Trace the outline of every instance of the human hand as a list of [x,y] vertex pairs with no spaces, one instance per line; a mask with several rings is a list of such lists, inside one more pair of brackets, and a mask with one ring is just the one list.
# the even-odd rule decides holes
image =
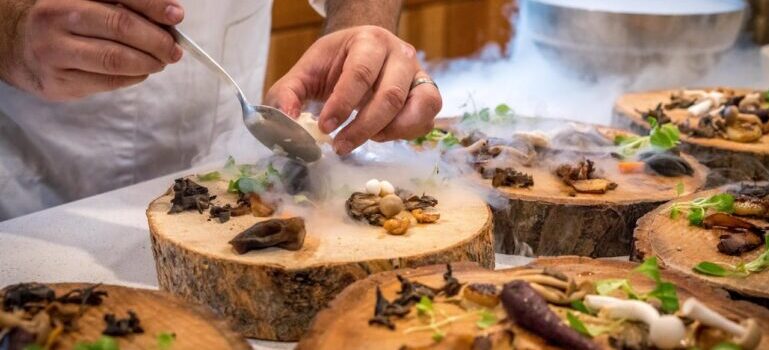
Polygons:
[[373,26],[358,26],[334,32],[321,38],[312,45],[292,69],[270,88],[266,96],[266,103],[281,109],[288,114],[295,117],[299,115],[305,101],[317,99],[326,101],[319,117],[320,130],[328,134],[343,124],[356,108],[359,112],[355,119],[337,134],[333,144],[337,153],[343,155],[349,153],[369,139],[380,142],[398,139],[413,139],[432,130],[434,118],[442,107],[441,95],[434,85],[422,84],[412,88],[412,83],[421,78],[429,78],[421,68],[414,48],[385,29]]
[[5,67],[0,73],[2,78],[10,84],[47,100],[60,101],[77,99],[100,92],[109,91],[136,84],[146,79],[149,75],[163,70],[166,65],[180,60],[182,51],[173,38],[161,25],[175,25],[181,22],[184,15],[182,7],[177,0],[106,0],[102,1],[82,0],[9,0],[17,6],[3,7],[6,12],[21,12],[1,15],[16,15],[18,22],[7,38],[0,39],[10,43],[0,57],[0,65]]

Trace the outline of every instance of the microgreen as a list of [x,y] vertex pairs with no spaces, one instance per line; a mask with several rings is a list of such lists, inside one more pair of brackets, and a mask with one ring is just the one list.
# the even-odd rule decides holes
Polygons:
[[584,323],[580,320],[578,316],[570,312],[567,312],[567,320],[571,328],[584,335],[592,338],[608,332],[611,332],[617,329],[624,321],[623,319],[616,320],[616,321],[608,325],[593,325]]
[[208,173],[202,174],[198,174],[197,177],[199,181],[211,181],[220,180],[221,178],[221,173],[218,171],[213,171]]
[[498,104],[493,110],[487,107],[479,110],[476,109],[472,112],[465,112],[461,119],[461,123],[472,122],[478,122],[498,124],[505,124],[514,121],[515,117],[515,113],[511,107],[505,104]]
[[589,310],[583,302],[584,301],[579,300],[575,300],[570,303],[571,307],[577,311],[587,314],[591,314],[590,310]]
[[157,334],[156,338],[157,342],[157,346],[159,350],[170,350],[172,347],[176,339],[175,333],[165,332]]
[[725,193],[721,194],[717,194],[710,197],[700,197],[688,202],[682,202],[674,203],[670,208],[670,218],[677,219],[682,213],[686,212],[687,218],[691,225],[695,225],[698,226],[702,224],[708,210],[711,209],[718,212],[731,213],[733,212],[734,196],[730,194]]
[[680,197],[685,191],[684,183],[679,181],[676,185],[675,189],[676,191],[676,195]]
[[266,190],[280,178],[280,173],[274,168],[272,164],[269,164],[266,170],[257,176],[253,176],[246,168],[241,168],[241,173],[239,177],[230,181],[228,185],[228,192],[233,193],[260,193]]
[[107,336],[101,336],[99,339],[93,342],[79,342],[74,346],[73,350],[120,350],[117,342],[114,338]]
[[679,143],[680,137],[680,132],[676,124],[668,123],[660,125],[655,118],[647,118],[651,128],[649,135],[645,136],[625,135],[617,135],[614,141],[615,145],[619,146],[619,153],[626,158],[634,155],[639,151],[651,147],[661,150],[667,150],[673,148]]
[[480,319],[476,322],[476,326],[480,329],[486,329],[496,324],[497,323],[497,319],[496,315],[492,312],[485,309],[479,312]]
[[642,274],[655,282],[656,286],[653,290],[647,293],[640,293],[634,290],[628,279],[612,279],[600,280],[596,282],[596,291],[601,295],[607,295],[617,290],[621,290],[631,299],[636,299],[644,301],[651,299],[656,299],[660,301],[662,310],[668,313],[673,313],[679,309],[679,302],[675,285],[673,283],[662,281],[656,257],[652,257],[647,259],[632,271]]
[[701,262],[693,267],[693,270],[698,273],[715,277],[746,277],[753,273],[761,272],[769,268],[769,235],[764,238],[765,243],[764,250],[758,257],[748,262],[744,262],[734,265],[723,263],[718,263],[706,261]]
[[433,142],[440,145],[445,148],[450,148],[460,143],[460,141],[452,132],[446,131],[436,128],[435,128],[425,135],[421,136],[411,142],[417,145],[422,145],[426,142]]
[[[439,342],[445,338],[446,332],[441,328],[459,320],[474,316],[479,317],[475,325],[480,329],[485,329],[490,327],[497,323],[496,315],[489,310],[473,311],[457,315],[448,316],[436,309],[432,300],[426,296],[422,296],[420,300],[415,306],[420,319],[427,325],[411,327],[404,330],[404,334],[408,334],[416,332],[428,331],[432,332],[432,338],[435,342]],[[443,317],[439,320],[438,313]]]

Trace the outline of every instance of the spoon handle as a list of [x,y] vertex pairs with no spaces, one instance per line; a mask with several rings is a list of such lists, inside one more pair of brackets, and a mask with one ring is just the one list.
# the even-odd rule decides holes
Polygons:
[[180,46],[192,54],[192,56],[212,71],[217,74],[234,88],[235,88],[242,103],[247,103],[242,90],[228,72],[196,43],[185,34],[174,27],[170,27],[169,31]]

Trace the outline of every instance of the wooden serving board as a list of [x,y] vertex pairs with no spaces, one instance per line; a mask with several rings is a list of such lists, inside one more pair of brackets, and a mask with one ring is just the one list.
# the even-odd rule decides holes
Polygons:
[[712,285],[736,292],[740,295],[765,299],[769,298],[769,271],[752,274],[746,278],[726,277],[711,277],[696,273],[691,268],[703,261],[720,262],[734,265],[742,261],[750,261],[762,253],[763,246],[737,257],[722,254],[717,250],[718,234],[710,230],[690,225],[688,220],[683,216],[672,220],[669,215],[669,208],[672,203],[691,200],[700,197],[707,197],[723,192],[722,188],[697,193],[677,199],[654,210],[641,219],[635,233],[635,242],[633,258],[637,260],[656,255],[660,264],[672,270],[706,282]]
[[[113,313],[119,318],[126,318],[128,310],[133,310],[138,316],[145,333],[116,338],[121,350],[137,349],[157,349],[157,336],[162,333],[172,333],[176,335],[172,349],[234,349],[243,350],[251,348],[245,339],[233,331],[226,321],[216,316],[206,308],[185,302],[164,292],[109,285],[102,285],[97,289],[108,292],[101,305],[89,307],[78,321],[77,331],[63,333],[56,349],[72,349],[77,342],[91,342],[98,339],[105,327],[103,318],[106,313]],[[83,288],[91,285],[70,283],[49,284],[55,291],[57,296],[75,288]]]
[[[728,180],[740,181],[745,180],[769,180],[769,135],[765,135],[756,143],[741,143],[718,138],[704,138],[689,136],[682,134],[682,150],[692,155],[710,168],[723,170],[718,173]],[[647,121],[643,120],[641,112],[654,108],[660,103],[666,103],[670,101],[670,95],[676,90],[661,90],[646,92],[630,93],[620,97],[615,104],[612,124],[642,133],[647,133],[650,127]],[[689,117],[687,111],[683,109],[675,109],[669,111],[665,111],[674,123],[682,123]],[[752,89],[734,89],[737,94],[752,92]],[[714,178],[712,183],[724,182]],[[692,118],[692,122],[696,125],[696,119]]]
[[[519,254],[524,252],[521,248],[522,242],[530,246],[534,254],[544,256],[573,255],[596,257],[627,256],[631,251],[633,231],[639,218],[659,205],[676,197],[678,183],[684,183],[684,194],[694,193],[704,186],[708,170],[689,155],[682,155],[695,169],[694,175],[672,178],[641,173],[635,174],[619,174],[617,160],[609,156],[601,157],[588,156],[609,180],[616,182],[620,186],[604,194],[577,194],[573,197],[568,195],[570,187],[564,184],[549,167],[519,167],[515,169],[534,176],[534,185],[528,188],[500,187],[496,189],[508,201],[506,206],[493,205],[494,220],[495,252],[507,254]],[[630,134],[626,131],[600,126],[591,126],[610,140],[620,134]],[[455,120],[439,120],[439,127],[451,129]],[[491,187],[491,180],[482,180],[479,175],[474,174],[484,186]],[[563,120],[562,124],[571,123],[585,126],[586,124]],[[576,154],[572,159],[576,161],[582,157]],[[552,123],[551,119],[542,122]]]
[[[194,211],[168,215],[172,194],[167,193],[151,203],[147,212],[160,287],[189,300],[210,306],[214,311],[232,321],[238,331],[250,337],[273,340],[295,341],[303,334],[313,317],[338,293],[348,285],[373,273],[400,268],[459,261],[472,261],[488,268],[494,268],[494,259],[491,214],[485,202],[470,192],[461,192],[454,198],[437,198],[441,218],[436,224],[414,226],[403,236],[387,235],[383,228],[352,222],[348,219],[329,218],[329,224],[322,227],[308,227],[304,245],[299,251],[292,251],[273,248],[237,255],[227,242],[246,228],[263,219],[250,216],[236,217],[222,224]],[[235,203],[236,195],[226,192],[227,181],[201,183],[209,188],[210,194],[219,196],[216,202]],[[345,217],[343,209],[329,212]]]
[[[392,331],[382,327],[368,326],[367,320],[373,316],[375,297],[375,289],[378,285],[389,300],[401,288],[395,273],[428,285],[442,286],[442,275],[445,271],[445,265],[432,266],[381,273],[355,283],[346,289],[330,304],[329,308],[319,313],[309,330],[298,345],[298,350],[347,349],[398,349],[405,344],[414,347],[427,346],[433,343],[430,332],[403,334],[403,326]],[[730,300],[722,290],[712,288],[692,278],[668,271],[662,271],[662,278],[677,285],[679,299],[682,301],[690,297],[695,297],[723,315],[735,320],[751,317],[757,320],[765,331],[762,341],[758,348],[763,349],[769,348],[769,311],[746,302]],[[576,278],[577,284],[586,279],[591,281],[610,278],[629,278],[633,287],[639,290],[650,290],[654,288],[653,282],[639,274],[629,272],[637,265],[629,262],[610,260],[599,260],[581,257],[559,257],[555,258],[541,258],[531,263],[529,267],[551,267]],[[467,263],[453,265],[454,276],[461,282],[479,282],[503,284],[511,280],[510,275],[519,268],[489,271]],[[545,343],[539,338],[530,334],[516,335],[513,345],[515,349],[528,350],[540,349],[545,350],[558,348]],[[465,329],[476,330],[473,321],[466,324],[459,322],[452,325],[447,332],[460,332]]]

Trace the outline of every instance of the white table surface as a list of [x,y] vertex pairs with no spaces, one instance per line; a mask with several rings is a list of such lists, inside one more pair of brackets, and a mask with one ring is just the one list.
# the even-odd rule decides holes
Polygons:
[[[0,223],[0,286],[22,282],[95,282],[157,289],[156,273],[151,250],[145,210],[149,202],[168,188],[176,177],[185,174],[196,173],[193,169],[149,181],[13,219]],[[496,254],[497,269],[526,264],[530,259],[522,257]],[[251,341],[255,349],[293,349],[294,343],[283,343]],[[216,166],[205,166],[200,169],[209,169]]]

